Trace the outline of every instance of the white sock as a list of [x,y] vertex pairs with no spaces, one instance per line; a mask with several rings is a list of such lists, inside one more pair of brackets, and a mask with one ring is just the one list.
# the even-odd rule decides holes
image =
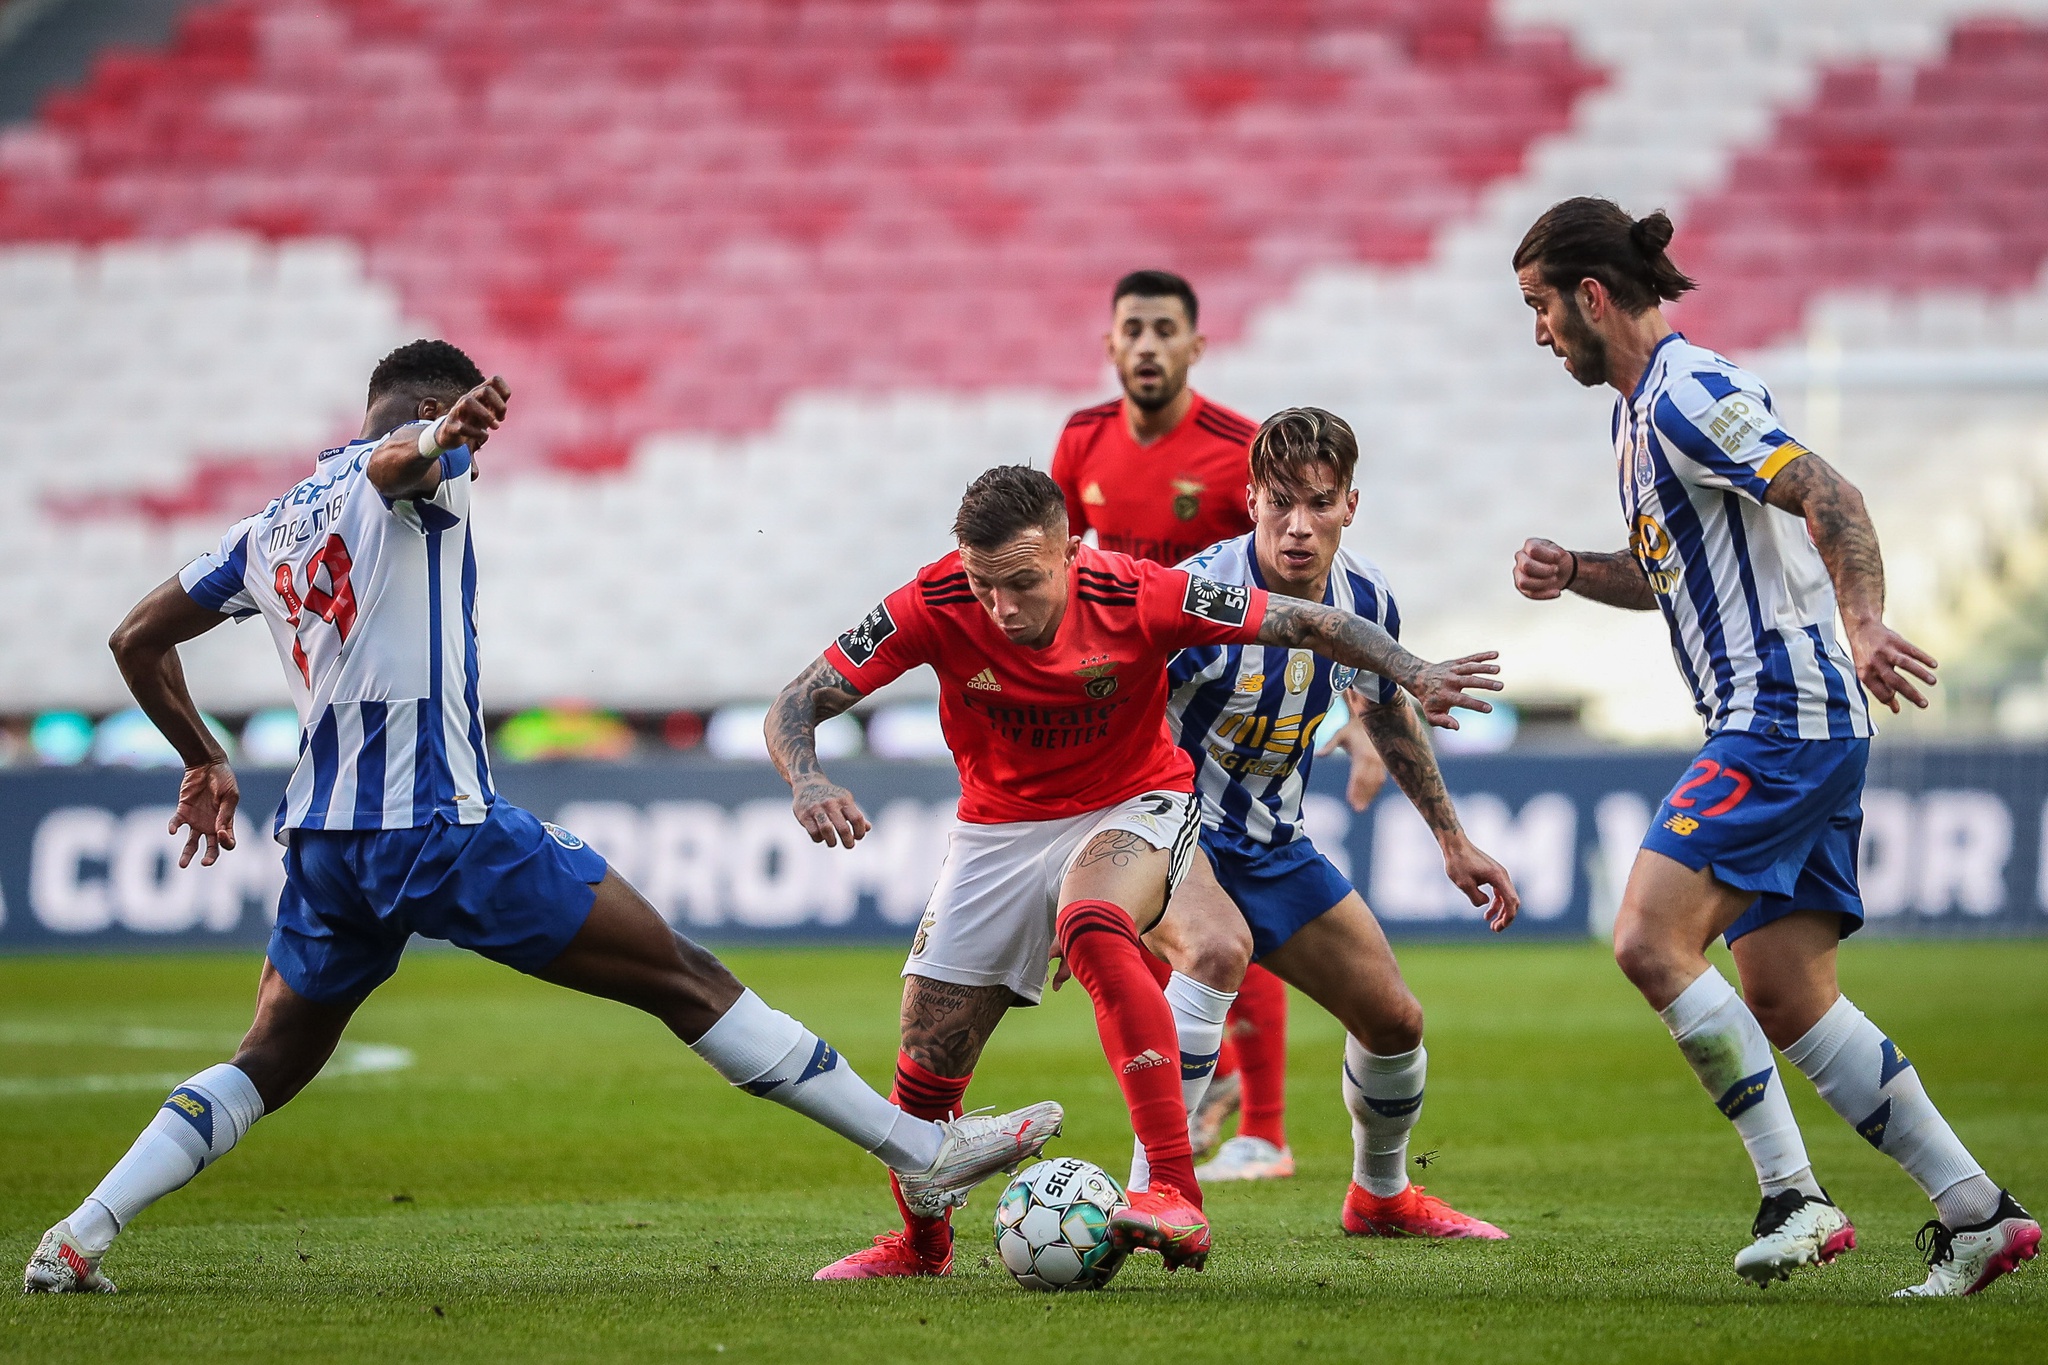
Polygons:
[[1843,995],[1805,1035],[1785,1050],[1785,1057],[1811,1080],[1824,1100],[1869,1143],[1898,1162],[1936,1204],[1943,1221],[1953,1228],[1987,1220],[1996,1210],[2000,1194],[1927,1096],[1916,1069],[1897,1047]]
[[121,1228],[157,1200],[186,1184],[200,1171],[230,1150],[264,1113],[263,1101],[246,1074],[231,1064],[219,1064],[204,1070],[174,1089],[152,1120],[85,1202],[68,1219],[74,1237],[91,1253],[103,1252]]
[[866,1084],[834,1049],[792,1017],[769,1007],[750,988],[691,1047],[731,1084],[796,1111],[872,1153],[894,1170],[916,1173],[928,1169],[937,1156],[944,1137],[938,1124],[908,1115]]
[[1711,1098],[1734,1124],[1752,1160],[1762,1194],[1769,1197],[1791,1188],[1813,1197],[1821,1193],[1775,1066],[1769,1043],[1751,1012],[1718,970],[1711,966],[1659,1014]]
[[[1175,969],[1164,991],[1176,1023],[1184,1100],[1191,1124],[1206,1094],[1216,1068],[1228,1013],[1238,993],[1218,991]],[[1142,1141],[1135,1140],[1128,1191],[1149,1190],[1149,1164]]]
[[1424,1096],[1427,1066],[1427,1051],[1421,1044],[1409,1052],[1387,1056],[1373,1054],[1354,1038],[1347,1037],[1343,1068],[1343,1097],[1352,1117],[1355,1182],[1374,1195],[1385,1198],[1400,1194],[1409,1184],[1406,1168],[1409,1134],[1417,1123]]

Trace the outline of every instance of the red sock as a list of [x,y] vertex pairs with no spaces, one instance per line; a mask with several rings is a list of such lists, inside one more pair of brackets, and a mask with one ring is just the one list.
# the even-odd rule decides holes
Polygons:
[[1103,1049],[1125,1094],[1135,1132],[1144,1145],[1155,1189],[1161,1183],[1173,1184],[1199,1205],[1202,1196],[1194,1174],[1178,1064],[1178,1036],[1171,1009],[1146,963],[1149,957],[1129,916],[1112,902],[1077,900],[1060,911],[1056,931],[1064,962],[1092,999]]
[[1148,949],[1145,953],[1146,964],[1154,980],[1162,990],[1169,984],[1174,969],[1168,961]]
[[[937,1121],[957,1117],[971,1077],[942,1077],[928,1070],[900,1051],[890,1099],[906,1112],[916,1117]],[[951,1248],[952,1234],[949,1217],[927,1218],[912,1214],[904,1202],[893,1171],[890,1185],[915,1250],[928,1262],[942,1261]]]
[[1278,1146],[1286,1146],[1284,1118],[1286,1071],[1287,994],[1285,985],[1277,976],[1255,964],[1249,968],[1229,1017],[1229,1029],[1235,1043],[1242,1084],[1239,1135],[1259,1138]]

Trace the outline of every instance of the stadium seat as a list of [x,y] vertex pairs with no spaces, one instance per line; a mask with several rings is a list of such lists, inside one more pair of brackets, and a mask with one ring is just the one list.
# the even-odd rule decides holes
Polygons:
[[[34,495],[0,517],[0,540],[49,550],[79,534],[122,548],[92,562],[75,608],[101,634],[124,605],[357,422],[363,375],[382,347],[427,332],[449,335],[515,383],[515,420],[490,447],[481,494],[492,682],[520,704],[587,688],[590,658],[616,658],[613,704],[704,705],[769,690],[939,548],[959,484],[996,459],[1045,459],[1065,410],[1104,393],[1097,341],[1105,287],[1123,269],[1158,262],[1194,275],[1214,347],[1196,382],[1251,415],[1310,400],[1350,415],[1365,439],[1368,497],[1354,539],[1389,568],[1423,645],[1507,644],[1525,687],[1562,692],[1617,648],[1599,617],[1532,613],[1506,592],[1504,558],[1527,533],[1606,544],[1619,538],[1598,446],[1605,402],[1558,382],[1504,276],[1520,228],[1551,199],[1591,189],[1679,215],[1682,262],[1708,285],[1674,316],[1721,348],[1746,352],[1802,336],[1825,314],[1852,349],[1893,326],[1934,347],[2046,344],[2048,29],[2035,18],[1951,24],[1952,0],[1735,0],[1708,10],[1670,0],[1347,0],[1276,8],[1196,0],[980,0],[877,19],[865,3],[549,3],[545,0],[232,0],[195,6],[167,51],[106,53],[90,78],[0,141],[0,464]],[[96,647],[64,677],[12,652],[0,664],[0,704],[119,697]],[[266,705],[279,694],[260,640],[247,630],[195,667],[224,709]],[[110,415],[90,457],[50,462],[51,438],[82,405]],[[632,632],[588,601],[666,599],[672,624]],[[1903,310],[1895,300],[1931,290],[1977,303]],[[1884,304],[1832,313],[1834,289]]]

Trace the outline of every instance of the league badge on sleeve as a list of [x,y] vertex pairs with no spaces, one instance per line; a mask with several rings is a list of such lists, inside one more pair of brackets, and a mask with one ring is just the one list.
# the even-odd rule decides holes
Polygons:
[[863,667],[870,661],[883,643],[896,632],[897,626],[887,608],[886,602],[878,605],[854,627],[838,637],[837,643],[849,661],[856,667]]
[[1182,608],[1188,614],[1228,626],[1243,626],[1248,616],[1251,589],[1245,585],[1228,584],[1190,574]]

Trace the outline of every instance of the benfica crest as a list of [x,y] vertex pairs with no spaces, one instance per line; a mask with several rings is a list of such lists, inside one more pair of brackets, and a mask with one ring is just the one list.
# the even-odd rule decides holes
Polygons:
[[1084,692],[1088,697],[1099,700],[1110,696],[1117,690],[1118,681],[1114,676],[1115,662],[1087,666],[1074,670],[1076,675],[1085,679]]

